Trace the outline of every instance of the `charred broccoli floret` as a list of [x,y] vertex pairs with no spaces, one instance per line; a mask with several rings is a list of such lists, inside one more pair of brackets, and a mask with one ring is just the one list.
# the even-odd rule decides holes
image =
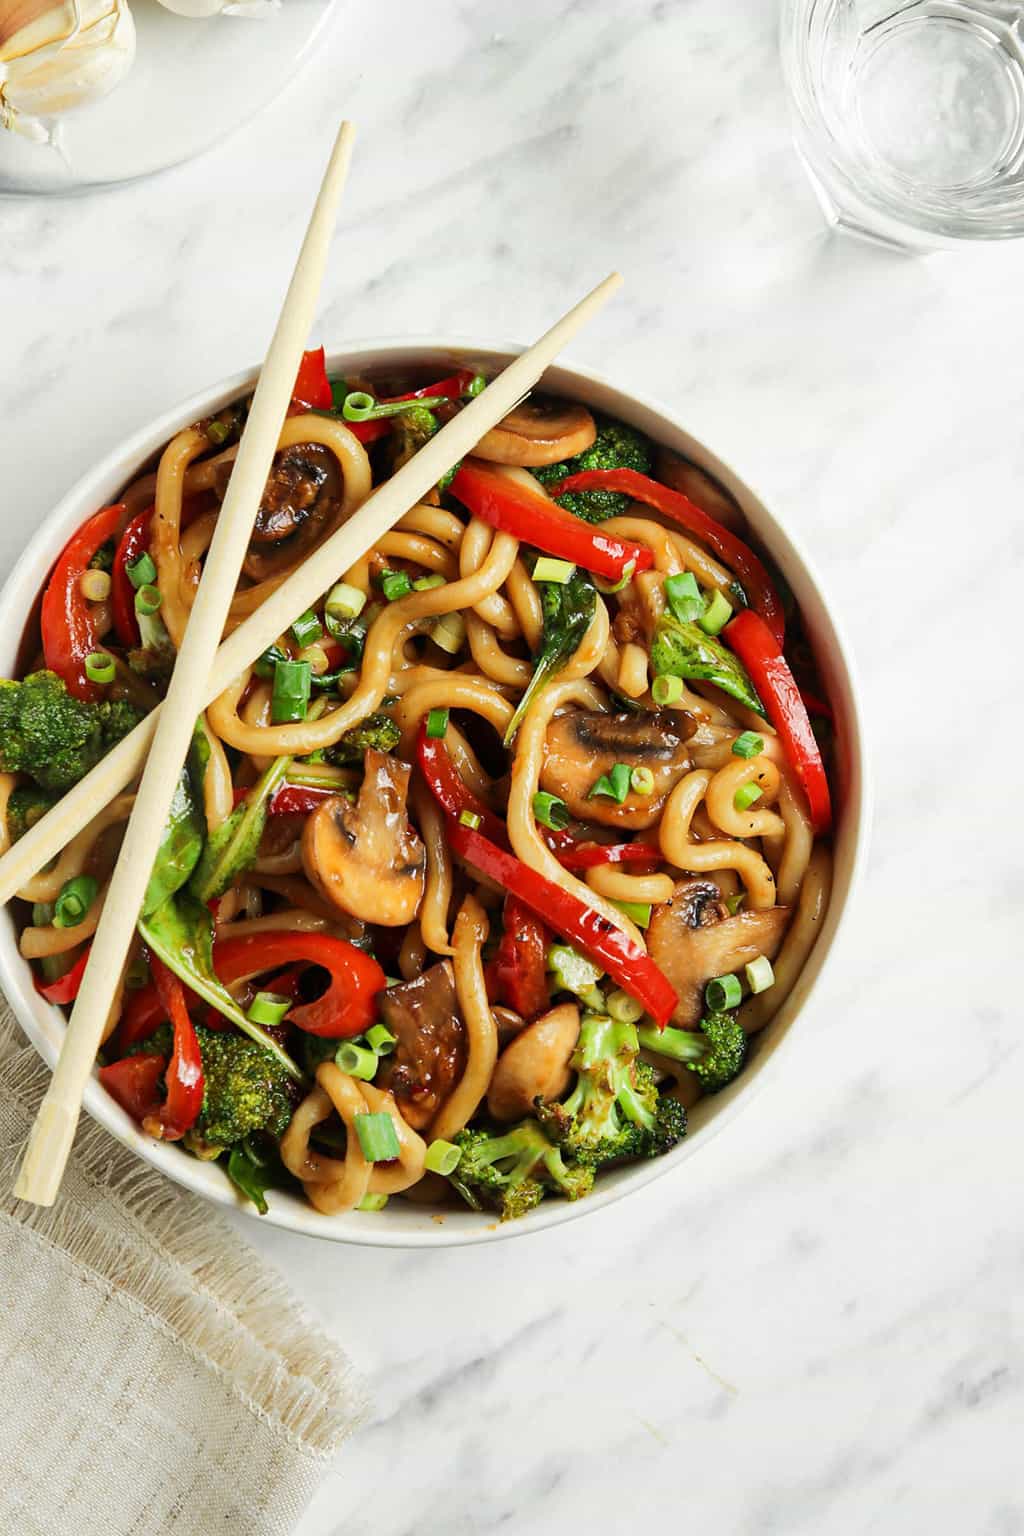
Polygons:
[[[592,446],[567,461],[534,469],[533,473],[544,484],[551,484],[568,476],[588,470],[603,470],[627,468],[649,475],[652,465],[652,451],[650,441],[639,431],[613,419],[598,418],[598,434]],[[629,498],[622,493],[600,490],[567,493],[558,499],[560,505],[576,515],[590,522],[598,522],[625,512]]]
[[401,733],[399,727],[391,716],[384,712],[377,712],[369,716],[358,725],[345,732],[334,745],[326,749],[325,756],[332,763],[345,766],[362,766],[364,754],[368,748],[384,752],[391,751],[398,743]]
[[594,1172],[590,1167],[567,1165],[559,1148],[552,1143],[536,1121],[529,1119],[509,1130],[493,1131],[477,1129],[465,1129],[454,1138],[461,1151],[460,1162],[449,1180],[473,1209],[497,1209],[503,1221],[523,1215],[539,1203],[548,1191],[560,1193],[570,1200],[582,1198],[591,1190]]
[[728,1085],[739,1073],[745,1060],[747,1040],[744,1030],[732,1012],[709,1012],[703,1017],[698,1030],[686,1030],[669,1027],[662,1031],[653,1026],[641,1026],[638,1032],[641,1045],[652,1052],[683,1063],[699,1078],[706,1092],[716,1092]]
[[402,467],[423,445],[438,430],[439,422],[429,407],[413,406],[393,416],[391,427],[392,472]]
[[53,672],[45,670],[31,674],[21,681],[0,680],[0,771],[27,773],[44,789],[60,795],[77,783],[143,716],[136,707],[123,700],[80,701],[69,694],[63,681]]
[[34,784],[14,788],[8,799],[6,813],[8,834],[12,842],[17,841],[55,803],[55,797]]
[[169,1060],[173,1047],[173,1030],[171,1024],[165,1020],[157,1026],[153,1032],[144,1038],[138,1040],[123,1054],[130,1056],[149,1054],[161,1054]]
[[571,1064],[577,1073],[577,1083],[565,1102],[542,1102],[537,1105],[538,1119],[555,1141],[576,1161],[595,1169],[609,1162],[655,1156],[667,1151],[686,1134],[686,1112],[676,1099],[659,1096],[654,1071],[638,1058],[639,1043],[636,1027],[599,1014],[585,1016]]
[[212,1146],[230,1146],[258,1131],[266,1131],[276,1137],[282,1135],[291,1118],[293,1103],[290,1077],[276,1057],[246,1036],[227,1031],[214,1031],[198,1026],[196,1031],[200,1046],[205,1083],[203,1103],[195,1128],[201,1138]]

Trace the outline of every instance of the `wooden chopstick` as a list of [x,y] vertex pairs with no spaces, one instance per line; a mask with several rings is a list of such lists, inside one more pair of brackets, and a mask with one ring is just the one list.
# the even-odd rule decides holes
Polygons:
[[[622,283],[620,275],[612,273],[439,431],[413,458],[369,497],[361,510],[305,561],[219,648],[206,685],[196,698],[196,712],[205,707],[283,633],[295,617],[307,609],[464,455],[539,380],[548,365],[582,325],[593,316]],[[0,905],[8,901],[139,774],[160,716],[157,708],[143,721],[0,858]]]
[[172,799],[195,726],[197,697],[204,694],[292,395],[302,355],[313,319],[350,159],[354,130],[348,122],[341,125],[256,389],[194,603],[157,724],[81,984],[51,1083],[34,1125],[15,1188],[16,1197],[42,1205],[54,1203],[81,1109],[82,1097],[100,1045]]
[[[211,662],[181,690],[174,682],[182,674],[206,579],[204,574],[166,700],[0,860],[5,901],[137,773],[152,745],[90,957],[53,1078],[34,1127],[15,1191],[19,1198],[50,1205],[55,1198],[117,980],[123,966],[174,787],[191,738],[196,715],[279,636],[296,615],[312,605],[340,573],[352,565],[534,386],[555,356],[622,283],[614,272],[577,304],[446,425],[399,471],[369,496],[361,508],[321,546],[220,646]],[[203,613],[202,639],[206,644],[214,621],[221,633],[256,508],[253,504],[230,586],[210,619]],[[12,884],[15,861],[7,862],[34,835],[36,862]],[[276,433],[255,494],[258,503],[276,444]],[[243,437],[231,484],[236,480],[245,442]],[[159,795],[146,789],[150,779],[159,783]],[[289,393],[298,363],[297,356],[288,383]],[[230,510],[227,496],[218,521]],[[216,548],[216,538],[207,558],[207,569]],[[163,723],[171,715],[173,736]]]

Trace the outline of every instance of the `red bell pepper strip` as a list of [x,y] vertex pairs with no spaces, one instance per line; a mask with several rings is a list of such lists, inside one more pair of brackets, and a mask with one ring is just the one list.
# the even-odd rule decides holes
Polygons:
[[564,559],[610,580],[620,580],[629,566],[638,571],[652,565],[652,551],[637,543],[616,537],[562,509],[537,484],[536,491],[476,460],[466,459],[454,478],[449,489],[472,513],[495,528],[506,531],[546,553]]
[[779,735],[789,761],[801,783],[808,801],[813,828],[818,835],[828,832],[831,824],[831,809],[829,788],[820,753],[807,712],[792,674],[767,623],[751,610],[744,610],[724,628],[723,638],[743,663],[764,705],[769,719]]
[[145,1116],[142,1122],[145,1130],[159,1139],[171,1141],[180,1139],[193,1127],[202,1107],[204,1088],[204,1077],[201,1053],[194,1025],[187,1011],[185,989],[178,977],[165,966],[156,955],[151,955],[150,964],[157,994],[161,1004],[173,1027],[173,1048],[166,1075],[167,1097],[158,1110]]
[[272,931],[248,936],[228,937],[215,941],[213,966],[220,980],[228,985],[247,976],[260,974],[302,961],[323,967],[330,973],[330,985],[320,998],[290,1010],[288,1021],[309,1033],[329,1038],[344,1038],[360,1034],[374,1022],[376,1015],[375,996],[386,987],[386,975],[376,960],[346,941],[319,933],[292,931]]
[[75,1000],[78,994],[90,951],[91,943],[83,951],[70,970],[50,983],[43,982],[37,973],[33,972],[33,979],[36,991],[49,1002],[60,1005],[71,1003]]
[[360,422],[343,421],[343,423],[364,446],[388,435],[391,427],[390,420],[378,418]]
[[820,717],[834,724],[834,713],[830,704],[822,697],[805,689],[800,690],[802,699],[809,716]]
[[[340,793],[340,786],[311,786],[285,784],[274,791],[266,807],[268,815],[309,814],[325,800]],[[233,793],[233,805],[236,806],[246,799],[249,789],[236,789]]]
[[58,558],[43,598],[41,613],[41,631],[46,667],[62,678],[70,694],[82,700],[94,700],[101,691],[86,676],[85,659],[99,648],[100,640],[96,625],[80,586],[81,578],[98,549],[115,534],[125,510],[123,505],[115,505],[99,511],[73,535]]
[[167,1065],[166,1058],[161,1054],[147,1053],[121,1059],[99,1069],[98,1076],[101,1084],[128,1115],[140,1124],[158,1114],[164,1105],[157,1087]]
[[475,376],[472,370],[465,369],[434,384],[391,397],[380,397],[379,403],[396,403],[402,401],[427,398],[442,397],[452,400],[460,400]]
[[428,737],[424,720],[420,726],[417,742],[417,755],[419,766],[434,796],[450,818],[456,822],[463,813],[479,816],[481,833],[501,847],[508,847],[508,837],[505,825],[467,786],[453,763],[443,740]]
[[660,859],[659,851],[651,845],[639,842],[605,845],[592,842],[581,842],[570,848],[560,848],[553,850],[558,861],[569,870],[582,870],[609,865],[628,864],[647,865],[649,869],[654,867]]
[[622,493],[655,509],[705,543],[737,575],[752,606],[764,619],[781,649],[785,631],[783,608],[770,577],[762,562],[742,540],[705,512],[681,492],[665,486],[648,476],[631,469],[585,470],[546,487],[554,499],[570,491],[602,490]]
[[668,1022],[677,1004],[677,996],[669,981],[641,947],[605,917],[474,830],[450,819],[447,828],[448,843],[460,857],[514,896],[564,938],[590,955],[619,985],[642,1004],[661,1028]]
[[150,524],[154,508],[150,507],[131,520],[123,532],[115,554],[112,572],[112,614],[117,635],[122,645],[129,648],[139,645],[140,633],[134,607],[135,589],[127,573],[127,567],[136,563],[148,548]]
[[493,991],[493,1000],[504,1003],[527,1020],[547,1008],[549,1000],[546,966],[548,935],[543,923],[516,897],[510,894],[504,899],[504,928],[501,940],[487,972],[489,994]]
[[292,397],[294,402],[309,409],[329,410],[334,403],[331,388],[326,371],[324,346],[305,351],[298,370]]

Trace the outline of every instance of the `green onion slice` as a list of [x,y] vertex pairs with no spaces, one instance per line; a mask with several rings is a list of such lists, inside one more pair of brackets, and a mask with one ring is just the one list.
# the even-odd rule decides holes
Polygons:
[[157,567],[148,552],[144,552],[138,560],[126,566],[126,572],[133,587],[138,589],[155,582],[157,578]]
[[616,763],[607,775],[601,775],[588,792],[588,799],[600,796],[611,798],[620,804],[624,802],[630,791],[631,770],[627,764]]
[[445,708],[433,708],[428,712],[426,727],[426,736],[431,739],[439,740],[444,738],[448,729],[449,717],[449,710]]
[[683,696],[683,680],[675,675],[659,675],[653,680],[651,691],[654,702],[659,706],[667,706],[678,702]]
[[705,987],[705,1002],[710,1010],[717,1012],[733,1008],[739,1004],[742,996],[742,988],[738,977],[732,973],[711,979]]
[[575,565],[565,560],[546,556],[542,556],[537,559],[533,571],[533,582],[545,581],[563,585],[568,583],[575,571]]
[[354,619],[362,613],[367,601],[367,595],[357,587],[341,581],[332,587],[325,600],[325,613],[336,619]]
[[317,616],[313,611],[309,610],[298,617],[291,626],[291,632],[297,644],[303,648],[312,645],[321,639],[324,633],[323,628]]
[[137,614],[141,616],[150,616],[157,613],[162,603],[162,594],[157,586],[150,584],[145,584],[137,589],[134,606]]
[[354,1115],[353,1122],[364,1157],[371,1163],[391,1161],[399,1157],[401,1149],[393,1120],[389,1114],[380,1112]]
[[751,993],[756,995],[770,988],[775,983],[775,974],[770,960],[765,955],[761,955],[745,966],[745,976]]
[[271,706],[271,720],[275,724],[303,721],[307,716],[311,685],[312,668],[308,662],[283,659],[275,662]]
[[391,1054],[397,1042],[397,1038],[384,1024],[376,1024],[368,1030],[365,1037],[369,1046],[379,1056]]
[[762,797],[763,792],[754,782],[748,782],[739,786],[734,795],[734,805],[736,810],[741,812],[748,809]]
[[467,810],[462,810],[459,815],[459,824],[473,830],[477,830],[481,824],[481,816],[477,813]]
[[89,680],[98,684],[109,684],[114,680],[116,673],[116,668],[113,656],[106,652],[96,652],[88,655],[85,660],[85,669],[86,675]]
[[545,791],[537,791],[533,797],[532,806],[535,820],[551,830],[560,831],[568,827],[571,817],[567,806],[560,797]]
[[711,601],[707,609],[698,619],[699,627],[707,634],[713,636],[717,635],[731,618],[733,613],[733,609],[721,591],[716,589],[713,594]]
[[71,879],[64,884],[54,904],[53,925],[59,928],[67,928],[74,927],[81,923],[95,900],[98,889],[98,882],[92,875],[82,874]]
[[407,572],[398,570],[385,569],[378,578],[380,587],[386,600],[391,603],[405,596],[412,590],[412,582]]
[[652,770],[646,767],[637,767],[632,770],[630,777],[630,785],[633,792],[644,797],[648,797],[653,793],[655,782]]
[[752,758],[761,754],[765,748],[764,738],[752,731],[746,730],[733,742],[731,750],[733,755],[746,759]]
[[340,1044],[336,1053],[335,1060],[341,1071],[354,1078],[371,1082],[378,1068],[378,1057],[376,1052],[363,1046],[352,1040],[346,1040]]
[[430,1143],[425,1156],[425,1168],[429,1171],[446,1176],[454,1171],[461,1159],[461,1148],[446,1140],[439,1139]]
[[280,1023],[293,1005],[292,999],[267,991],[257,993],[247,1011],[247,1015],[254,1023],[273,1026]]
[[439,573],[432,573],[415,580],[412,584],[413,591],[422,591],[433,590],[446,584],[445,578]]

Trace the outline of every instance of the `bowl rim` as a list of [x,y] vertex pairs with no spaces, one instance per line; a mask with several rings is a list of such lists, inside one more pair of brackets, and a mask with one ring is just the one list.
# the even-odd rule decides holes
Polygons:
[[[834,685],[842,695],[843,728],[848,757],[844,827],[844,890],[833,890],[823,930],[780,1014],[760,1039],[757,1058],[723,1094],[717,1096],[698,1130],[665,1156],[607,1174],[583,1202],[547,1201],[514,1223],[499,1224],[491,1213],[443,1212],[403,1204],[403,1216],[413,1216],[415,1227],[401,1227],[384,1212],[366,1220],[364,1212],[326,1218],[293,1194],[270,1191],[268,1214],[260,1219],[252,1206],[238,1198],[223,1171],[183,1155],[179,1148],[147,1138],[91,1076],[83,1104],[88,1113],[120,1142],[196,1196],[283,1229],[335,1242],[382,1248],[453,1248],[528,1236],[602,1210],[677,1170],[726,1126],[775,1070],[844,936],[848,914],[862,877],[870,834],[872,790],[855,667],[847,636],[817,570],[802,545],[746,483],[657,399],[616,385],[602,372],[574,362],[556,361],[544,376],[570,392],[577,383],[590,395],[606,395],[655,419],[664,439],[684,440],[696,460],[736,495],[775,559],[805,588],[827,640]],[[54,559],[74,527],[134,474],[176,431],[244,391],[259,373],[254,365],[197,391],[130,435],[79,476],[35,530],[0,589],[0,632],[12,665],[22,629]],[[523,350],[521,343],[487,342],[449,334],[360,338],[327,353],[330,370],[373,353],[376,367],[401,358],[422,363],[432,356],[467,365],[471,358],[504,362]],[[17,950],[13,919],[8,915],[0,926],[0,985],[25,1033],[50,1067],[56,1062],[64,1016],[35,993],[29,970]]]

